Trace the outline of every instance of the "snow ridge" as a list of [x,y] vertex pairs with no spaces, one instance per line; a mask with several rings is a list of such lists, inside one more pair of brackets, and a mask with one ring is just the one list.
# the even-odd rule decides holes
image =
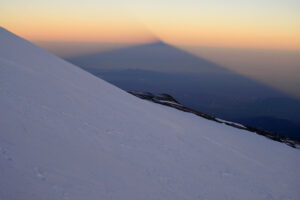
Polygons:
[[299,150],[293,149],[287,146],[244,131],[203,119],[191,114],[141,100],[82,70],[60,59],[25,40],[1,28],[0,33],[0,185],[0,199],[73,199],[128,199],[132,200],[173,199],[298,199],[300,184],[299,177],[300,161]]

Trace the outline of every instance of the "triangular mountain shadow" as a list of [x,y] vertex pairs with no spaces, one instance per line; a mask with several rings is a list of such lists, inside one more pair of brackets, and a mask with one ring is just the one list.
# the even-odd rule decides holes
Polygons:
[[[196,56],[158,40],[157,42],[135,46],[104,52],[75,57],[67,59],[71,62],[115,85],[125,90],[131,90],[158,93],[167,93],[173,96],[177,99],[184,105],[193,109],[220,117],[224,119],[237,121],[237,122],[251,118],[251,121],[257,117],[267,116],[273,118],[277,118],[295,121],[300,111],[300,105],[299,101],[291,98],[287,95],[263,84],[229,70],[208,60]],[[283,129],[288,129],[288,127],[280,127]],[[257,128],[265,128],[261,126]]]
[[69,58],[67,60],[93,73],[101,72],[105,71],[111,73],[115,73],[120,70],[132,78],[142,76],[146,73],[153,78],[160,75],[165,76],[160,73],[166,73],[167,77],[171,74],[177,77],[184,77],[184,79],[178,79],[179,84],[183,84],[192,80],[186,79],[186,76],[192,76],[191,79],[199,83],[197,87],[203,91],[207,90],[210,94],[231,93],[230,96],[237,97],[251,94],[253,98],[272,97],[287,97],[287,95],[244,76],[236,73],[208,60],[197,56],[168,44],[159,40],[155,42],[147,44],[140,45],[104,52],[96,53]]
[[156,71],[162,72],[183,73],[221,73],[219,72],[225,73],[230,71],[214,63],[202,58],[193,55],[183,50],[177,48],[162,41],[155,41],[157,42],[146,44],[140,45],[104,52],[96,53],[68,58],[66,59],[71,62],[82,67],[88,68],[109,69],[136,69]]

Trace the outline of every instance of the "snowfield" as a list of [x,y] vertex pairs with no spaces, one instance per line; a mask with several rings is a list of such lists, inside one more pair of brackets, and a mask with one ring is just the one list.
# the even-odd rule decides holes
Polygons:
[[82,200],[178,200],[215,199],[281,199],[300,199],[300,151],[258,135],[201,118],[195,115],[139,99],[28,42],[1,28],[0,33],[0,200],[54,200],[59,199]]

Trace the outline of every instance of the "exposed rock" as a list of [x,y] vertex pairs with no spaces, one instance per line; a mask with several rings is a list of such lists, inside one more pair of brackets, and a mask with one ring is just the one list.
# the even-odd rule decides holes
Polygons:
[[148,92],[127,91],[129,93],[142,99],[148,100],[153,102],[167,106],[172,107],[185,112],[189,112],[209,120],[212,120],[216,122],[226,124],[226,125],[245,130],[256,133],[256,134],[264,136],[272,140],[287,144],[288,145],[294,148],[300,148],[300,144],[299,142],[284,136],[282,136],[276,133],[272,133],[249,126],[243,125],[238,123],[232,122],[217,118],[214,116],[194,110],[184,106],[173,97],[171,95],[167,94],[155,94]]

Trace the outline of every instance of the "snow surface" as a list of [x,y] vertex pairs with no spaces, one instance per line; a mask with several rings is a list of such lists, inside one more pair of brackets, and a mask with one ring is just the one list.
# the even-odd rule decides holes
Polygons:
[[5,30],[0,28],[0,195],[0,199],[25,200],[56,199],[86,200],[93,199],[134,200],[233,199],[300,199],[300,194],[300,151],[258,135],[201,118],[193,114],[141,100],[84,71],[79,68],[64,61]]

